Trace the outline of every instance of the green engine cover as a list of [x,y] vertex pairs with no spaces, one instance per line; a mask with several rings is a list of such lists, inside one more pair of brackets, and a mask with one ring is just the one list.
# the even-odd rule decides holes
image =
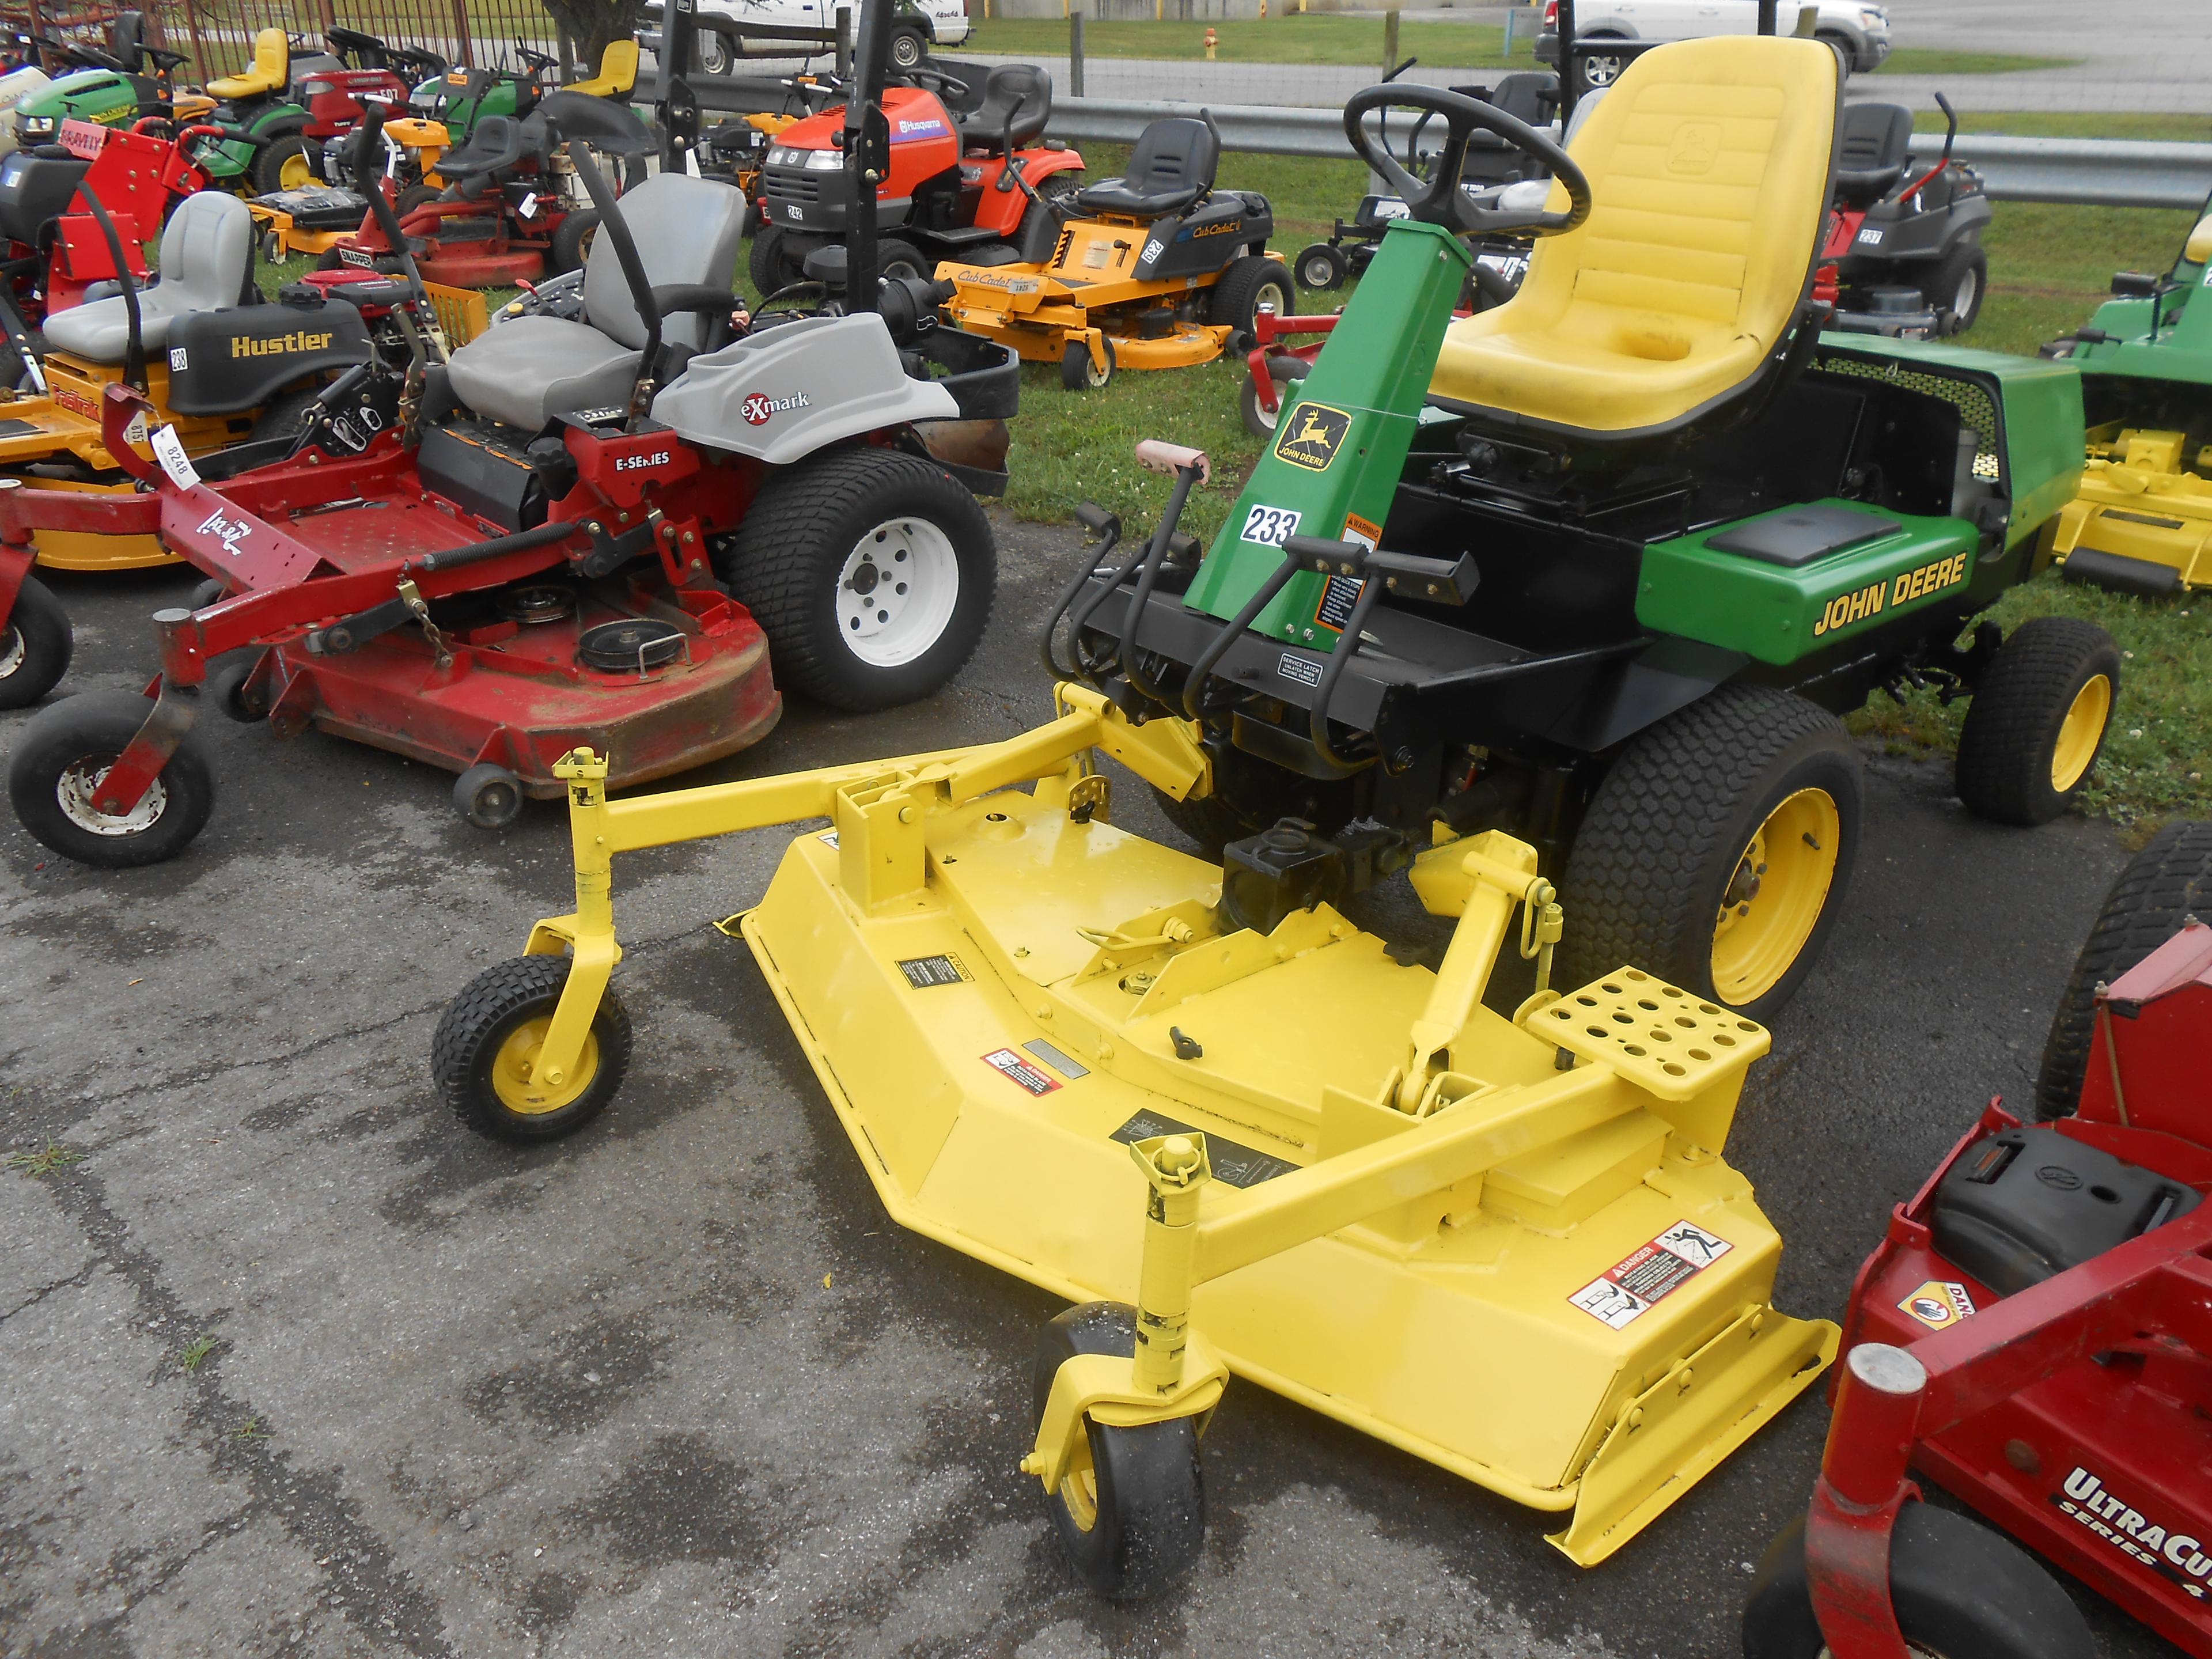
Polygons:
[[1710,544],[1731,532],[1798,513],[1794,507],[1645,547],[1636,608],[1638,621],[1650,629],[1749,654],[1768,664],[1784,665],[1968,586],[1978,538],[1973,526],[1960,520],[1888,513],[1856,502],[1832,499],[1815,505],[1899,526],[1890,532],[1792,568]]
[[[1280,563],[1280,548],[1291,534],[1375,543],[1389,509],[1428,390],[1430,378],[1472,258],[1467,247],[1447,229],[1401,219],[1388,228],[1373,262],[1313,368],[1282,413],[1277,429],[1186,596],[1185,604],[1224,619],[1232,617]],[[1332,650],[1350,610],[1352,584],[1307,573],[1294,577],[1253,625],[1263,635],[1323,652]]]

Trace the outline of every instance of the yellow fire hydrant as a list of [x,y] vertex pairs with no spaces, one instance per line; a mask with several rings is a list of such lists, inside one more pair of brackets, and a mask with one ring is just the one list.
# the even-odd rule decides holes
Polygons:
[[1206,61],[1215,61],[1218,40],[1215,29],[1210,27],[1206,30],[1204,39],[1204,44]]

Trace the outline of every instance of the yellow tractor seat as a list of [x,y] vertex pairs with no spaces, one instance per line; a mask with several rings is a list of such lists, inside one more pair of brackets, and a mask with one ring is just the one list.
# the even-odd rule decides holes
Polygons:
[[289,77],[289,44],[285,30],[268,27],[257,33],[252,62],[240,74],[208,82],[205,90],[215,98],[228,102],[235,102],[276,93],[287,86]]
[[567,86],[562,90],[595,96],[607,97],[629,94],[635,88],[641,50],[635,40],[618,40],[609,44],[603,54],[597,75]]
[[[1800,323],[1826,220],[1840,95],[1837,55],[1820,41],[1737,36],[1670,43],[1635,59],[1579,131],[1570,150],[1591,182],[1592,212],[1577,230],[1537,240],[1519,292],[1505,304],[1455,322],[1448,329],[1430,388],[1432,398],[1492,426],[1607,444],[1671,434],[1761,386]],[[1550,206],[1566,206],[1565,187],[1553,185]]]

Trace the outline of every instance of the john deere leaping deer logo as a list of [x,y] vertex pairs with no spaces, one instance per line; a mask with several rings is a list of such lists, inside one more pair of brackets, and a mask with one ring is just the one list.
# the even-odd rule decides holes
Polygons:
[[1291,420],[1286,422],[1273,449],[1276,456],[1293,465],[1316,471],[1325,471],[1332,462],[1348,430],[1352,416],[1348,412],[1328,406],[1308,403],[1297,405]]

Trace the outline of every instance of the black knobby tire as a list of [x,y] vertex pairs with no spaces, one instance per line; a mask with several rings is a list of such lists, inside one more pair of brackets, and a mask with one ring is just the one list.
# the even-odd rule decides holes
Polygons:
[[302,134],[295,131],[272,137],[257,153],[252,165],[253,181],[258,193],[271,194],[288,187],[282,182],[285,164],[295,156],[305,158],[310,175],[319,174],[313,145]]
[[[1579,987],[1626,965],[1635,965],[1758,1019],[1768,1019],[1789,1000],[1820,953],[1847,890],[1863,816],[1861,759],[1839,720],[1802,697],[1767,687],[1724,685],[1628,741],[1600,784],[1575,839],[1559,889],[1567,921],[1554,981],[1565,989]],[[1739,878],[1742,855],[1777,809],[1804,791],[1822,791],[1833,808],[1838,834],[1824,902],[1787,968],[1764,989],[1735,999],[1715,984],[1716,917]]]
[[600,215],[592,210],[569,212],[555,229],[550,239],[547,259],[548,274],[556,276],[583,268],[600,222]]
[[2074,1114],[2082,1087],[2094,1033],[2095,987],[2116,981],[2174,934],[2189,916],[2212,922],[2212,823],[2185,821],[2168,824],[2134,856],[2113,884],[2080,953],[2054,1015],[2035,1088],[2038,1118],[2046,1121]]
[[[1049,207],[1033,201],[1026,209],[1017,233],[1015,245],[1022,263],[1042,265],[1050,263],[1066,221],[1063,215],[1052,211]],[[1082,187],[1080,177],[1071,171],[1054,174],[1033,186],[1044,204],[1069,204]]]
[[34,577],[25,576],[4,627],[0,629],[0,709],[20,709],[37,702],[59,681],[67,670],[73,651],[73,630],[65,610],[50,589]]
[[[1167,1585],[1194,1565],[1202,1549],[1206,1522],[1203,1478],[1194,1419],[1185,1417],[1137,1428],[1109,1427],[1085,1420],[1095,1487],[1095,1513],[1085,1526],[1065,1489],[1046,1498],[1049,1519],[1076,1571],[1095,1592],[1115,1600],[1139,1599]],[[1042,1424],[1054,1375],[1064,1360],[1083,1354],[1131,1355],[1136,1313],[1126,1304],[1100,1301],[1072,1308],[1056,1317],[1042,1331],[1033,1369],[1033,1424]]]
[[1154,787],[1155,799],[1163,815],[1209,860],[1219,861],[1225,843],[1262,832],[1286,817],[1310,822],[1322,835],[1334,835],[1352,819],[1358,804],[1351,780],[1318,781],[1283,769],[1225,744],[1209,744],[1213,761],[1213,790],[1206,795],[1179,801]]
[[[1895,1521],[1890,1552],[1890,1592],[1902,1635],[1914,1651],[1938,1659],[2095,1659],[2098,1648],[2078,1608],[2052,1574],[2019,1546],[1978,1522],[1922,1503],[1908,1502]],[[1801,1516],[1775,1538],[1759,1566],[1743,1616],[1742,1633],[1744,1659],[1820,1659],[1828,1647],[1813,1613],[1806,1572],[1803,1520]]]
[[1954,246],[1937,262],[1926,289],[1926,302],[1942,318],[1942,333],[1948,337],[1961,333],[1972,326],[1982,307],[1988,287],[1988,264],[1986,253],[1978,242],[1968,240]]
[[40,712],[23,727],[9,763],[8,781],[11,803],[23,828],[53,851],[82,863],[99,868],[129,868],[159,863],[176,855],[199,833],[213,811],[214,779],[196,732],[188,732],[135,813],[106,826],[114,833],[102,833],[99,815],[77,797],[118,757],[153,709],[150,701],[136,692],[106,690],[66,699]]
[[878,275],[884,278],[905,276],[927,280],[933,279],[938,263],[909,243],[897,238],[885,238],[878,243]]
[[[2102,628],[2076,618],[2045,617],[2027,620],[2006,640],[1973,695],[1962,728],[1954,764],[1956,793],[1971,811],[1992,821],[2027,827],[2049,822],[2064,812],[2094,771],[2119,694],[2121,659],[2118,646]],[[2109,685],[2104,724],[2088,758],[2066,787],[2054,775],[2056,758],[2069,713],[2100,674]]]
[[1240,415],[1247,432],[1263,441],[1271,437],[1279,428],[1281,416],[1296,395],[1298,384],[1310,370],[1303,359],[1284,358],[1269,362],[1270,374],[1275,384],[1277,407],[1272,414],[1261,405],[1256,380],[1248,370],[1240,391]]
[[590,1027],[598,1048],[593,1073],[574,1100],[541,1114],[519,1110],[501,1098],[493,1073],[502,1048],[520,1029],[536,1020],[550,1020],[568,975],[571,962],[563,956],[527,956],[495,963],[472,979],[448,1004],[434,1034],[431,1058],[434,1079],[442,1098],[466,1127],[488,1138],[521,1145],[546,1141],[570,1134],[603,1110],[620,1085],[632,1051],[632,1030],[627,1013],[611,989],[603,995]]
[[1061,378],[1064,389],[1071,392],[1101,391],[1112,381],[1117,368],[1117,357],[1111,337],[1103,339],[1105,363],[1103,374],[1092,361],[1086,339],[1073,339],[1065,347],[1061,362]]
[[1297,255],[1292,266],[1299,286],[1310,291],[1333,291],[1341,286],[1349,272],[1349,262],[1340,247],[1327,243],[1318,243],[1307,246]]
[[1248,349],[1252,340],[1254,319],[1261,304],[1271,304],[1279,316],[1295,313],[1294,289],[1289,271],[1279,262],[1263,256],[1245,254],[1232,261],[1209,295],[1209,322],[1232,329],[1228,350]]
[[762,227],[752,239],[748,255],[748,275],[760,298],[764,299],[781,289],[805,279],[803,260],[789,252],[787,234],[781,226],[769,225]]
[[[736,534],[715,557],[716,574],[752,614],[768,636],[777,682],[829,707],[857,713],[888,708],[918,700],[940,690],[971,657],[988,623],[996,589],[996,550],[988,523],[972,494],[939,466],[903,453],[872,447],[837,449],[770,474]],[[896,587],[900,600],[927,599],[904,659],[887,660],[896,628],[876,636],[840,615],[842,593]],[[914,570],[930,566],[929,582],[957,576],[941,627],[925,646],[925,623],[944,595],[943,586],[899,587],[893,562],[902,544],[912,553]],[[855,586],[872,565],[879,544],[890,556],[865,591]],[[882,532],[901,521],[915,527],[886,540]],[[859,560],[849,581],[845,567]]]

